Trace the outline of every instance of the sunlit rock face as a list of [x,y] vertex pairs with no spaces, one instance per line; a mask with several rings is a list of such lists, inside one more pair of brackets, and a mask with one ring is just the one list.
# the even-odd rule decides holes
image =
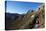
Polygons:
[[33,18],[36,16],[34,15],[30,16]]

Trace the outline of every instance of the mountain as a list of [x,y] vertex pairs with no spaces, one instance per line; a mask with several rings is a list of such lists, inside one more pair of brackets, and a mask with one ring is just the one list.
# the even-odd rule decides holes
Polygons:
[[18,18],[20,16],[25,16],[23,14],[11,13],[5,13],[6,18],[9,18],[14,20],[15,18],[15,21],[17,17]]

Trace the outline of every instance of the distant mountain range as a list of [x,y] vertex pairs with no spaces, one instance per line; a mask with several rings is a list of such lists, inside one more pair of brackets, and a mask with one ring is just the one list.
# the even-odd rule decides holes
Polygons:
[[20,16],[24,16],[24,14],[20,14],[14,13],[5,13],[6,18],[9,18],[14,19]]

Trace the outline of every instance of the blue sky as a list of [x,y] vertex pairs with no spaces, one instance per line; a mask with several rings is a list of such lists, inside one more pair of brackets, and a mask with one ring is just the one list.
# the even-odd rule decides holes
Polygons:
[[31,9],[36,10],[34,9],[38,8],[38,6],[39,6],[43,3],[38,3],[34,2],[36,3],[32,2],[26,2],[14,1],[7,1],[7,8],[6,12],[13,13],[17,13],[21,14],[26,13],[29,9],[33,10]]

